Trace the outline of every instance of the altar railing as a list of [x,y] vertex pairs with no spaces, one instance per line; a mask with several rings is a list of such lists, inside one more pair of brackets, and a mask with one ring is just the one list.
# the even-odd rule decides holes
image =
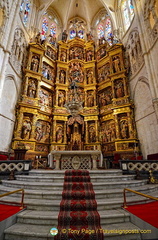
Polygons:
[[148,178],[149,176],[149,171],[152,170],[154,172],[155,176],[158,176],[158,160],[120,160],[120,166],[123,172],[123,174],[134,174],[139,171],[139,172],[144,178]]
[[32,161],[30,160],[0,160],[0,174],[5,174],[9,173],[13,171],[15,172],[22,173],[22,172],[26,173],[31,169],[31,165]]

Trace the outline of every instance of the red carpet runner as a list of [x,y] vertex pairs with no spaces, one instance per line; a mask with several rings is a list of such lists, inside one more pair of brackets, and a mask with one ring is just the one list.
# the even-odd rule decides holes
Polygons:
[[8,205],[2,204],[0,204],[0,221],[2,221],[11,216],[19,212],[20,210],[21,212],[21,208],[17,206]]
[[157,228],[158,228],[158,201],[154,201],[154,202],[144,204],[140,204],[128,206],[128,208],[126,208],[126,210],[140,218],[153,226]]
[[100,230],[101,229],[100,222],[100,217],[97,211],[97,204],[95,199],[95,195],[92,184],[90,181],[89,171],[85,170],[67,170],[65,173],[64,183],[62,196],[62,200],[60,204],[60,210],[58,218],[58,233],[54,239],[57,240],[103,240],[103,235]]

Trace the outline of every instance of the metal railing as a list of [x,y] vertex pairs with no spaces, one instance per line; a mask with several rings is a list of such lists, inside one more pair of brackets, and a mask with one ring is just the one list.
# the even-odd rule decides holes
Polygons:
[[126,188],[125,188],[123,193],[124,195],[124,203],[123,207],[126,208],[127,208],[126,194],[126,191],[132,192],[138,195],[140,195],[147,198],[158,201],[158,198],[150,196],[151,195],[147,195],[133,190]]
[[24,207],[24,189],[17,189],[19,190],[12,191],[8,193],[2,194],[1,193],[0,198],[13,194],[18,192],[22,192],[22,195],[20,205],[21,207],[19,208],[23,209]]

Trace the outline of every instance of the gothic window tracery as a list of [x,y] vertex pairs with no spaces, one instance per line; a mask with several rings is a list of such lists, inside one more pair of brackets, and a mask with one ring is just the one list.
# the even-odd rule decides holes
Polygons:
[[123,16],[124,27],[126,31],[128,29],[134,17],[134,9],[133,0],[122,0],[121,4],[121,8]]
[[27,0],[22,0],[20,7],[20,12],[22,19],[23,22],[25,26],[27,25],[29,18],[29,17],[31,10],[31,1]]
[[51,16],[50,16],[46,13],[45,13],[42,20],[41,36],[41,37],[42,40],[46,39],[47,35],[48,36],[56,38],[57,30],[57,25],[54,20],[53,21]]
[[97,34],[99,39],[104,39],[108,41],[109,42],[111,41],[112,31],[112,25],[111,18],[108,16],[104,17],[101,21],[100,20],[97,26]]
[[86,31],[86,26],[85,28],[86,24],[84,20],[83,22],[83,20],[78,18],[76,18],[72,19],[69,23],[69,38],[70,40],[75,38],[76,37],[80,37],[78,38],[83,39]]

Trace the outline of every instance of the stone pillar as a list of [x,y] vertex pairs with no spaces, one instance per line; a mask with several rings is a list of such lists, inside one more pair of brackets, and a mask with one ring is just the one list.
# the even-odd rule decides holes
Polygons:
[[93,165],[92,170],[96,170],[97,169],[97,165],[98,155],[94,154],[94,156],[92,153],[91,157],[92,155],[92,159]]
[[152,100],[155,111],[156,117],[157,115],[157,121],[158,119],[158,98],[156,98]]
[[56,160],[55,170],[60,170],[60,162],[61,154],[55,154],[54,157],[55,162]]

